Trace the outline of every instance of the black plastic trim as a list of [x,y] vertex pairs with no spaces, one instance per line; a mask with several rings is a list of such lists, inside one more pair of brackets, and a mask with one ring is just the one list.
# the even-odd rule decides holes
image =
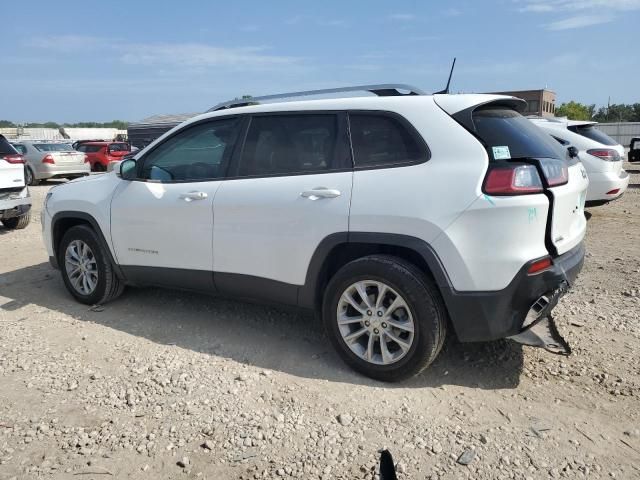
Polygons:
[[121,267],[127,279],[128,285],[141,286],[154,286],[165,287],[204,293],[215,293],[214,275],[211,271],[203,270],[180,269],[176,268],[140,266],[123,265]]
[[285,305],[296,306],[297,302],[299,286],[270,279],[248,275],[220,272],[214,272],[213,277],[217,292],[224,295],[246,300],[280,304]]
[[54,255],[56,259],[58,257],[57,244],[55,240],[57,236],[57,224],[59,220],[68,218],[81,220],[90,224],[90,225],[96,233],[100,244],[103,249],[107,254],[113,268],[119,279],[126,281],[126,277],[121,268],[116,262],[114,258],[102,231],[94,217],[85,212],[75,211],[63,211],[55,214],[52,219],[51,224],[51,238],[53,243]]

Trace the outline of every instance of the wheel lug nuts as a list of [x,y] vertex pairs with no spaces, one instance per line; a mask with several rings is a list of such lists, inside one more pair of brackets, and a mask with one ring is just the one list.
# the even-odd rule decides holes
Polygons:
[[367,320],[363,323],[365,323],[365,326],[368,326],[366,327],[370,326],[370,322]]
[[382,311],[378,311],[377,313],[378,317],[382,317],[383,316],[383,312]]
[[374,333],[377,334],[379,333],[379,330],[376,328],[374,328]]
[[383,322],[381,325],[383,328],[387,328],[387,324]]
[[372,311],[370,310],[368,310],[367,313],[368,316],[372,316]]

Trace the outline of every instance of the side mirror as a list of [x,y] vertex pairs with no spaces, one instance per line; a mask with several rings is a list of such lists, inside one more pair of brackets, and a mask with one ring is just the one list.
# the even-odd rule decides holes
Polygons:
[[575,146],[569,146],[567,149],[568,153],[570,158],[574,158],[578,157],[579,151]]
[[137,163],[135,159],[127,159],[120,162],[117,168],[116,172],[117,176],[125,180],[134,180],[137,176]]

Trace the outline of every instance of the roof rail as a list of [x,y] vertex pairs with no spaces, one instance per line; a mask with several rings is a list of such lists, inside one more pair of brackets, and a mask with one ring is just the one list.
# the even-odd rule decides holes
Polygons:
[[[239,99],[236,99],[221,103],[207,110],[207,112],[212,112],[220,110],[257,104],[262,101],[288,98],[330,94],[352,92],[369,92],[379,96],[425,95],[425,92],[413,86],[402,84],[376,84],[372,85],[364,85],[325,89],[285,93]],[[409,92],[403,94],[400,90]]]

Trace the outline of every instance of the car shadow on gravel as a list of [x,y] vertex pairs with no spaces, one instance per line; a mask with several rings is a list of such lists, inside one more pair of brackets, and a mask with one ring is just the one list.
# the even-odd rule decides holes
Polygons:
[[10,300],[0,304],[0,313],[15,310],[31,304],[70,316],[80,321],[91,322],[163,345],[174,346],[205,354],[229,358],[238,362],[302,377],[354,384],[407,388],[437,387],[445,385],[457,385],[487,389],[515,388],[519,383],[523,367],[523,347],[507,340],[486,343],[462,344],[452,339],[448,340],[438,359],[422,374],[412,379],[396,384],[384,384],[356,374],[345,365],[331,347],[319,320],[312,315],[293,310],[257,305],[186,292],[153,288],[130,288],[116,301],[94,309],[78,303],[67,292],[59,274],[46,263],[0,274],[0,294]]

